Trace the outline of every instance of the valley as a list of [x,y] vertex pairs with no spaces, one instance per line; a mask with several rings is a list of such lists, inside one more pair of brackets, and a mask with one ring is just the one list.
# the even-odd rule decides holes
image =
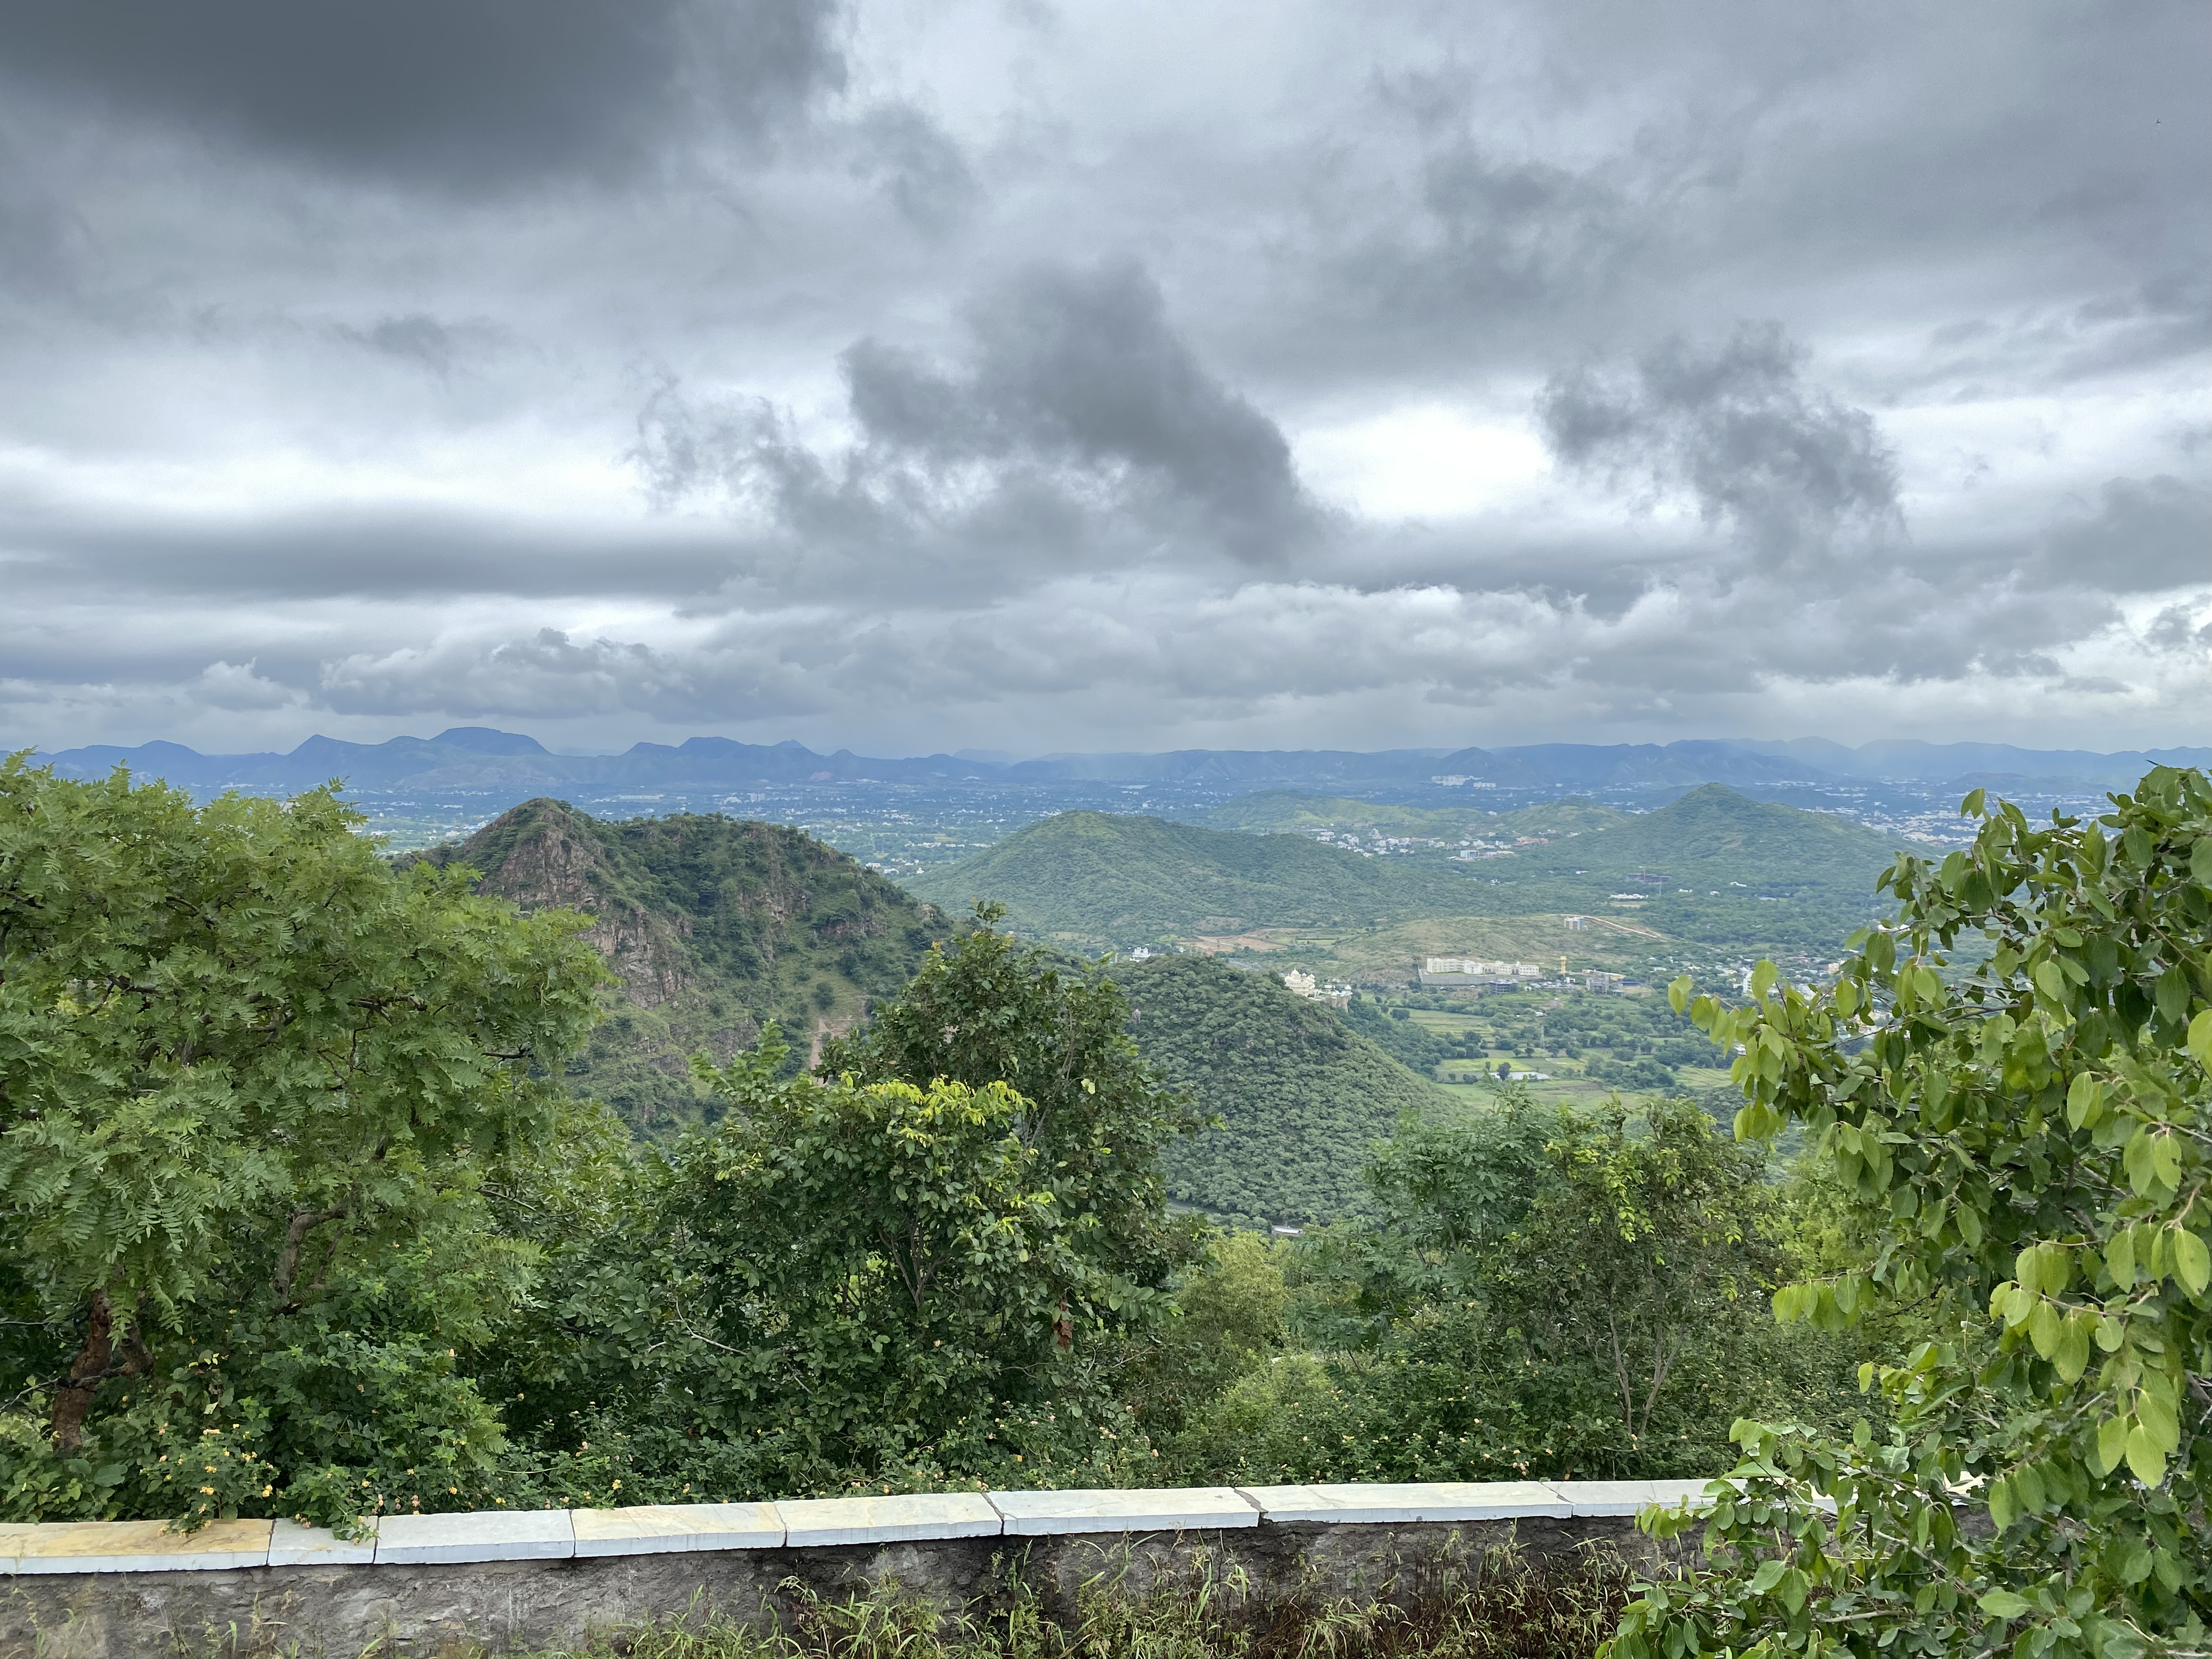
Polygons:
[[[725,1059],[773,1019],[793,1041],[794,1068],[899,989],[977,898],[1005,904],[1010,926],[1116,979],[1131,1003],[1130,1035],[1160,1074],[1218,1122],[1169,1152],[1170,1194],[1177,1203],[1251,1224],[1303,1225],[1360,1211],[1365,1159],[1401,1120],[1487,1103],[1502,1077],[1563,1103],[1652,1093],[1709,1094],[1726,1083],[1716,1055],[1656,991],[1675,971],[1732,988],[1754,954],[1811,973],[1873,909],[1871,884],[1893,849],[1860,825],[1707,786],[1646,814],[1571,799],[1493,816],[1398,812],[1354,799],[1264,791],[1217,814],[1250,830],[1091,810],[1053,816],[901,885],[828,840],[783,825],[705,813],[604,820],[550,798],[527,801],[466,837],[399,860],[477,869],[482,888],[528,908],[573,908],[594,918],[587,937],[608,965],[607,1013],[566,1079],[571,1091],[605,1100],[641,1136],[663,1139],[713,1115],[687,1066],[694,1051]],[[1519,989],[1423,982],[1422,963],[1435,957],[1528,964]],[[1310,995],[1285,987],[1291,972],[1312,975]]]

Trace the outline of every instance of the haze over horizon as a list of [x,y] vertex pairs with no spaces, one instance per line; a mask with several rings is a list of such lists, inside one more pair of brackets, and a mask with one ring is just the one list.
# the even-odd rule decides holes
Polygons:
[[2109,751],[2206,742],[2212,661],[2212,9],[2183,0],[2086,10],[1601,3],[1128,6],[896,0],[441,0],[319,11],[262,0],[83,0],[0,21],[1,750],[171,739],[212,754],[493,725],[579,749],[714,734],[868,754],[1433,747],[1698,738],[1967,740]]

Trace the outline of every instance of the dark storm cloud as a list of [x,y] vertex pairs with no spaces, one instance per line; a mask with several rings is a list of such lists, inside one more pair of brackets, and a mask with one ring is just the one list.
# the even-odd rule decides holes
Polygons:
[[872,337],[854,343],[841,360],[860,442],[837,456],[820,456],[797,441],[781,414],[762,400],[700,407],[664,391],[647,410],[638,454],[653,495],[665,504],[714,488],[807,535],[898,542],[980,532],[988,542],[1024,543],[1047,561],[1088,539],[1115,539],[1101,520],[1120,516],[1208,541],[1245,563],[1273,563],[1314,537],[1322,518],[1299,483],[1286,440],[1274,422],[1208,372],[1169,322],[1159,289],[1140,266],[1122,261],[1085,270],[1036,265],[987,295],[967,311],[968,362],[949,368]]
[[1802,377],[1806,355],[1774,324],[1741,325],[1718,344],[1698,345],[1674,337],[1644,354],[1626,372],[1582,368],[1553,376],[1538,399],[1537,411],[1547,441],[1563,462],[1620,485],[1667,492],[1686,491],[1707,523],[1727,526],[1759,554],[1775,558],[1832,544],[1840,534],[1885,535],[1900,527],[1896,459],[1866,411],[1849,407]]
[[72,0],[67,4],[13,3],[5,9],[5,67],[17,81],[64,85],[100,100],[115,117],[161,116],[210,134],[362,173],[476,191],[564,173],[611,174],[636,163],[678,125],[704,114],[741,131],[754,131],[843,76],[828,0],[384,0],[379,4],[301,3],[300,0]]

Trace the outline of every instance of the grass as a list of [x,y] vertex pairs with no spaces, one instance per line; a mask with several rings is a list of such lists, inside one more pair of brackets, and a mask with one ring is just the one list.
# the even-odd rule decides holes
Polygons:
[[1145,1560],[1127,1553],[1079,1588],[1069,1618],[1055,1619],[1029,1587],[1010,1578],[1005,1595],[951,1609],[886,1582],[866,1594],[830,1601],[791,1579],[783,1585],[793,1614],[769,1628],[715,1616],[653,1624],[599,1638],[578,1649],[540,1650],[533,1659],[1586,1659],[1612,1631],[1632,1590],[1633,1573],[1614,1553],[1588,1547],[1573,1557],[1536,1563],[1509,1544],[1474,1561],[1443,1562],[1369,1597],[1323,1594],[1312,1579],[1288,1593],[1266,1594],[1238,1565],[1203,1556],[1179,1570],[1144,1577]]

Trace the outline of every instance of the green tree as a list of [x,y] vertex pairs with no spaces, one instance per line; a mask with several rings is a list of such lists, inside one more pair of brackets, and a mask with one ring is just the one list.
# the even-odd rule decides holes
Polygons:
[[1493,1109],[1407,1122],[1370,1166],[1381,1225],[1332,1229],[1301,1242],[1291,1321],[1324,1352],[1243,1377],[1184,1440],[1184,1456],[1216,1474],[1256,1480],[1437,1480],[1680,1475],[1706,1472],[1725,1455],[1727,1424],[1759,1401],[1823,1400],[1844,1371],[1828,1339],[1795,1340],[1773,1330],[1764,1304],[1783,1267],[1775,1193],[1760,1152],[1718,1139],[1704,1111],[1689,1102],[1613,1103],[1595,1114],[1539,1106],[1523,1088],[1506,1088]]
[[1172,1436],[1200,1416],[1239,1379],[1270,1360],[1283,1344],[1286,1299],[1281,1249],[1257,1231],[1219,1233],[1211,1242],[1204,1262],[1188,1273],[1176,1292],[1176,1316],[1142,1339],[1122,1386],[1146,1430],[1156,1436]]
[[799,1073],[774,1034],[723,1068],[694,1062],[715,1096],[716,1126],[623,1167],[596,1165],[590,1204],[562,1198],[525,1223],[554,1251],[553,1293],[518,1349],[511,1381],[536,1435],[625,1443],[635,1483],[670,1494],[703,1482],[726,1496],[990,1477],[1027,1484],[1083,1470],[1103,1485],[1144,1446],[1142,1427],[1115,1398],[1146,1346],[1177,1312],[1171,1289],[1200,1250],[1196,1226],[1167,1214],[1158,1152],[1197,1116],[1147,1071],[1123,1031],[1127,1012],[1116,988],[993,931],[987,910],[975,930],[927,956],[915,980],[860,1034],[830,1043],[812,1074]]
[[715,1133],[687,1139],[672,1156],[662,1204],[669,1325],[690,1345],[686,1384],[702,1422],[725,1435],[774,1425],[822,1473],[911,1454],[969,1419],[981,1401],[1049,1393],[1056,1359],[1072,1348],[1076,1319],[1104,1310],[1109,1284],[1070,1244],[1073,1222],[1048,1182],[1042,1154],[1016,1133],[1023,1102],[1006,1084],[778,1080],[784,1048],[773,1034],[722,1070],[699,1066],[729,1112]]
[[825,1044],[817,1074],[866,1084],[896,1081],[923,1090],[943,1079],[980,1091],[1003,1083],[1014,1097],[1011,1133],[1036,1156],[1042,1184],[1054,1194],[1071,1249],[1103,1275],[1095,1312],[1106,1326],[1129,1330],[1164,1315],[1169,1280],[1200,1254],[1198,1231],[1169,1215],[1161,1156],[1175,1139],[1204,1126],[1200,1113],[1160,1082],[1127,1035],[1128,1002],[1110,977],[1073,969],[1048,952],[996,930],[1001,909],[979,903],[972,927],[948,945],[933,945],[911,983],[853,1036]]
[[[1778,1293],[1780,1316],[1839,1326],[1878,1308],[1943,1297],[1971,1316],[1953,1341],[1923,1343],[1896,1365],[1869,1369],[1897,1414],[1892,1431],[1839,1439],[1748,1420],[1737,1427],[1745,1457],[1706,1523],[1707,1569],[1686,1585],[1660,1585],[1629,1611],[1611,1650],[1620,1659],[1698,1654],[2200,1654],[2207,1648],[2206,1504],[2212,1405],[2212,787],[2201,774],[2158,768],[2094,820],[2054,816],[2046,828],[1975,791],[1961,811],[1980,821],[1972,845],[1936,862],[1907,854],[1881,880],[1899,904],[1894,921],[1864,932],[1829,987],[1793,987],[1763,963],[1741,1009],[1698,998],[1693,1016],[1721,1043],[1741,1046],[1739,1135],[1761,1139],[1802,1123],[1875,1246],[1863,1265]],[[1985,1509],[1989,1527],[1966,1525],[1966,1506]],[[1678,1516],[1654,1522],[1665,1533],[1694,1524]]]
[[465,1357],[527,1281],[530,1262],[491,1226],[479,1189],[487,1172],[547,1124],[552,1094],[533,1075],[581,1045],[602,972],[572,915],[518,916],[510,905],[471,896],[461,874],[393,876],[330,787],[283,803],[227,796],[203,807],[161,785],[66,781],[15,757],[0,764],[0,1287],[9,1308],[3,1362],[28,1385],[0,1417],[0,1470],[9,1512],[40,1517],[112,1513],[350,1512],[391,1484],[392,1464],[483,1468],[502,1444],[497,1414],[466,1382]]

